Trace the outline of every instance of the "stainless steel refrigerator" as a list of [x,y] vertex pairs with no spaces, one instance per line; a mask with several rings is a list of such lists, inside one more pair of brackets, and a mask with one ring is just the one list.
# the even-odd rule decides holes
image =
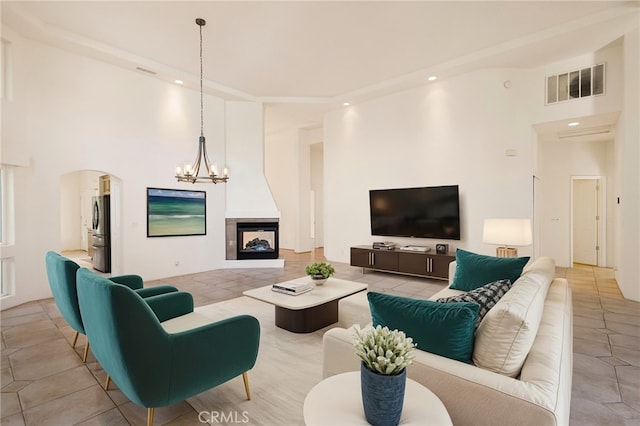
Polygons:
[[110,226],[110,195],[102,195],[100,196],[92,197],[92,225],[93,233],[92,237],[93,261],[93,268],[101,272],[107,273],[111,272]]

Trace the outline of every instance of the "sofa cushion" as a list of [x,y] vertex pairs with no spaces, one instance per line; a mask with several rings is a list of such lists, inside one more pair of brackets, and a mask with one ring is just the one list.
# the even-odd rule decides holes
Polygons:
[[465,302],[444,304],[433,301],[408,298],[373,292],[367,294],[374,327],[379,325],[404,331],[406,335],[412,337],[418,349],[460,361],[470,363],[473,351],[475,324],[479,308],[478,304]]
[[482,255],[466,251],[461,249],[457,249],[456,254],[456,267],[453,282],[450,287],[454,289],[465,291],[470,291],[489,283],[499,280],[507,279],[514,283],[520,276],[524,267],[530,259],[529,257],[508,258],[504,258]]
[[436,302],[444,303],[457,302],[468,302],[477,303],[479,307],[478,315],[475,326],[477,329],[484,317],[488,312],[508,291],[512,287],[512,282],[507,279],[502,280],[498,280],[468,292],[459,295],[437,299]]
[[544,308],[544,303],[551,280],[547,278],[554,269],[553,261],[543,258],[539,264],[528,270],[513,284],[511,288],[486,315],[484,319],[480,324],[476,333],[473,362],[479,367],[512,377],[517,377],[532,346],[539,327]]

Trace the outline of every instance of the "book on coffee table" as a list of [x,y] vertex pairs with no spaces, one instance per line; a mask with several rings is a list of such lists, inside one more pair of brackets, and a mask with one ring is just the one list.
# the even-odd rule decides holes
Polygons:
[[289,281],[291,282],[278,283],[272,285],[272,290],[278,292],[285,293],[283,294],[298,295],[309,291],[314,288],[314,284],[310,282],[297,282]]

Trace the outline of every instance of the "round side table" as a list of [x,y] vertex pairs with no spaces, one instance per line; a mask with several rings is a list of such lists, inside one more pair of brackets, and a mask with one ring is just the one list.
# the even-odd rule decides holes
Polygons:
[[[360,371],[332,376],[322,381],[312,388],[305,398],[303,411],[305,424],[310,426],[349,425],[367,425],[362,404],[360,384]],[[452,425],[449,415],[444,405],[434,393],[417,382],[407,378],[404,402],[400,425],[422,425],[429,424],[441,426]]]

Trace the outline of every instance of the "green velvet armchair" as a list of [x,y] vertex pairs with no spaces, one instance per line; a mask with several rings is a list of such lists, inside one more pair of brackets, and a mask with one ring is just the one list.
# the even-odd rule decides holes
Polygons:
[[[251,399],[247,373],[255,365],[260,339],[260,327],[257,319],[248,315],[240,315],[176,333],[169,333],[161,326],[161,321],[153,309],[159,307],[147,303],[131,289],[93,273],[84,267],[77,272],[79,306],[87,336],[95,356],[109,376],[117,383],[121,391],[133,402],[148,409],[148,426],[153,424],[154,408],[167,406],[183,400],[242,375],[247,399]],[[187,311],[190,303],[186,299],[183,311]],[[165,311],[175,312],[179,310],[175,306]],[[191,298],[191,311],[194,304]]]
[[[46,269],[49,283],[56,304],[66,322],[76,331],[72,346],[75,347],[80,333],[86,335],[78,304],[76,281],[76,273],[80,266],[73,261],[53,251],[48,251],[45,256]],[[173,286],[165,285],[143,288],[143,281],[141,277],[136,275],[124,275],[108,278],[112,281],[125,285],[134,290],[142,297],[146,298],[162,294],[176,292],[179,290]],[[86,343],[82,362],[86,362],[90,344]]]

